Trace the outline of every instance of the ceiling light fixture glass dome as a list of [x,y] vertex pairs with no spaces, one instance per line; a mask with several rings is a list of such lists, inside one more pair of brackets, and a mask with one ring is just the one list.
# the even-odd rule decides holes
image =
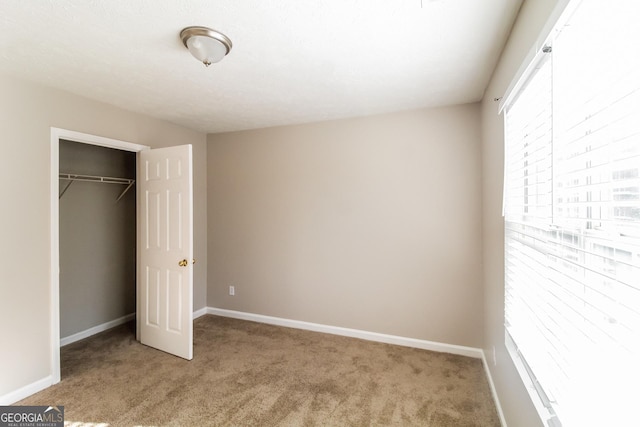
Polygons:
[[192,55],[206,66],[208,66],[221,60],[229,53],[232,47],[232,43],[230,39],[222,33],[206,27],[196,26],[192,26],[183,29],[180,34],[183,43]]

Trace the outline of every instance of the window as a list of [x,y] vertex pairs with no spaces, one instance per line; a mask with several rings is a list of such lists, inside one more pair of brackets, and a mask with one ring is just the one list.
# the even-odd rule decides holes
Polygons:
[[551,426],[640,425],[635,402],[640,380],[640,28],[635,21],[640,14],[640,5],[630,0],[584,0],[572,2],[544,48],[537,57],[529,77],[505,106],[505,321],[507,345],[545,421]]

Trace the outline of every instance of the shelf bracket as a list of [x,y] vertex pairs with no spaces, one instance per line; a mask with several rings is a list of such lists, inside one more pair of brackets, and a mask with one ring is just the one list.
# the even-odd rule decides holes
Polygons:
[[72,180],[70,180],[59,195],[59,199],[61,199],[64,194],[70,186],[74,181]]
[[118,197],[116,200],[116,203],[124,196],[133,185],[135,182],[136,181],[132,180],[131,181],[128,185]]

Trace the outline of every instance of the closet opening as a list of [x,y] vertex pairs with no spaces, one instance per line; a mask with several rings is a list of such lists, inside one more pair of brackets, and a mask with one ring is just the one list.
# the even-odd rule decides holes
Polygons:
[[137,217],[136,185],[137,153],[150,147],[51,127],[51,359],[52,385],[61,380],[60,348],[119,325],[124,325],[133,340],[137,339],[136,315],[137,309],[136,295],[137,241],[136,223]]
[[[60,343],[61,347],[122,324],[131,322],[135,319],[136,305],[136,153],[61,139],[59,143],[59,247]],[[135,340],[135,324],[131,328]]]

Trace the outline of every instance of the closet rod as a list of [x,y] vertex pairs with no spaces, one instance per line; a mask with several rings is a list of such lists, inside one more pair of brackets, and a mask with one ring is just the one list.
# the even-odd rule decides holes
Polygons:
[[136,180],[132,179],[111,177],[96,176],[76,174],[63,173],[59,173],[59,179],[70,181],[65,187],[59,196],[60,199],[67,190],[71,184],[75,181],[94,182],[103,183],[127,185],[127,186],[115,201],[118,202],[134,184]]

